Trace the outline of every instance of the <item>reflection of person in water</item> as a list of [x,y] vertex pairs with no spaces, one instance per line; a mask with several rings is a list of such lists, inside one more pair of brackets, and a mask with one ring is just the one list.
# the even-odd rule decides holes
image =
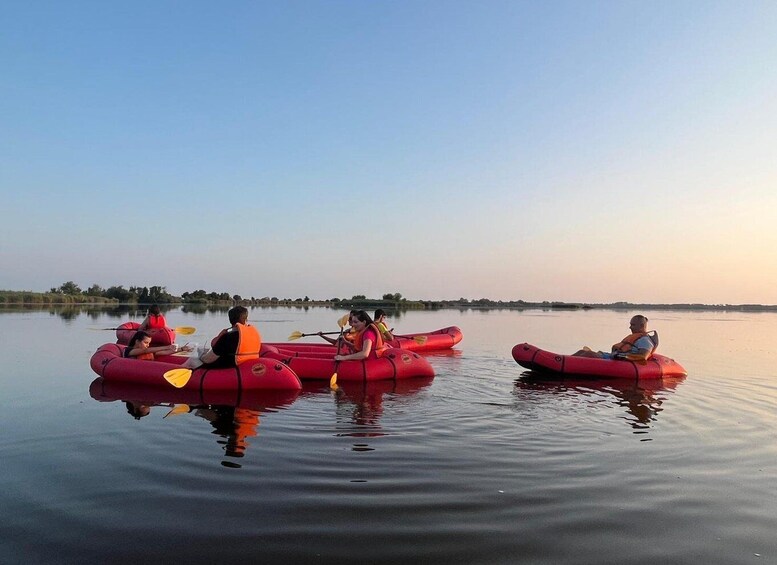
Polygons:
[[[347,392],[341,386],[336,397],[336,402],[338,407],[347,408],[351,407],[350,416],[350,420],[352,424],[361,427],[373,427],[380,431],[380,425],[379,421],[383,413],[383,391],[377,390],[357,389]],[[368,435],[383,435],[380,433],[373,433]]]
[[[260,411],[245,408],[226,406],[199,407],[195,412],[196,415],[209,421],[214,429],[212,433],[221,436],[225,440],[217,442],[223,445],[226,457],[243,458],[249,443],[247,438],[258,436],[257,428],[260,422]],[[222,461],[223,466],[238,468],[242,465],[229,461]]]
[[127,412],[137,420],[150,414],[150,406],[139,402],[125,401],[125,405],[127,409]]
[[657,415],[662,411],[665,398],[661,393],[675,388],[685,378],[676,378],[669,380],[649,380],[639,383],[610,380],[603,381],[587,380],[555,379],[551,380],[538,378],[521,378],[516,381],[516,388],[525,391],[544,391],[554,394],[568,396],[571,391],[579,392],[582,397],[588,396],[598,403],[601,397],[601,393],[608,393],[617,398],[617,405],[622,407],[634,418],[623,418],[636,430],[646,430],[657,419]]

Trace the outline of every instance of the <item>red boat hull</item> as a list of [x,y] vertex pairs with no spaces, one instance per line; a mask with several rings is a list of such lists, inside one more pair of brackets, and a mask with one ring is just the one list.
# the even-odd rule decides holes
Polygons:
[[283,407],[292,404],[301,391],[297,390],[207,390],[187,387],[180,389],[169,386],[145,386],[123,381],[107,380],[98,376],[91,384],[89,391],[92,398],[101,402],[124,401],[137,402],[150,405],[171,404],[208,405],[230,406],[260,410]]
[[338,381],[352,381],[365,382],[402,379],[417,377],[434,377],[434,370],[427,360],[416,353],[400,349],[389,349],[379,358],[355,361],[334,362],[335,348],[326,345],[327,351],[298,351],[279,348],[263,343],[261,355],[263,359],[274,359],[287,365],[303,380],[329,380],[336,371]]

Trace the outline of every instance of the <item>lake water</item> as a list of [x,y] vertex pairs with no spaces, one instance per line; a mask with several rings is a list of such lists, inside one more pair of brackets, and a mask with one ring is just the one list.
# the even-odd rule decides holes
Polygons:
[[[554,351],[571,352],[583,345],[604,349],[628,333],[629,311],[467,311],[409,312],[391,320],[398,333],[426,331],[457,324],[465,335],[453,354],[429,356],[437,374],[433,380],[348,387],[338,394],[310,386],[294,399],[254,399],[248,408],[158,405],[136,420],[121,401],[98,401],[91,397],[89,358],[99,345],[113,340],[114,332],[97,330],[131,319],[127,314],[0,310],[0,443],[1,479],[0,563],[256,562],[261,563],[545,563],[550,564],[629,563],[777,563],[777,314],[644,311],[661,336],[660,352],[678,360],[688,371],[688,378],[662,383],[528,380],[509,354],[513,344],[526,341]],[[284,341],[292,331],[335,330],[341,312],[328,309],[255,309],[249,315],[267,341]],[[194,325],[199,332],[188,340],[204,342],[227,324],[225,312],[193,313],[167,312],[169,325]]]

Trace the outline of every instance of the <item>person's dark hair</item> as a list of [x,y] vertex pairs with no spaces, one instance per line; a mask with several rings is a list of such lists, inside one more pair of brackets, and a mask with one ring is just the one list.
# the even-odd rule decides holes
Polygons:
[[138,341],[140,341],[147,337],[150,337],[150,334],[144,331],[137,331],[131,338],[127,346],[128,351],[134,348]]
[[376,320],[380,318],[381,317],[386,315],[385,311],[382,309],[376,309],[374,313],[374,319]]
[[159,306],[156,304],[152,304],[148,309],[148,313],[155,316],[159,316],[161,313]]
[[373,323],[372,319],[366,311],[362,310],[357,310],[352,316],[363,322],[368,325]]
[[228,311],[228,316],[230,324],[234,325],[235,323],[247,321],[248,310],[243,306],[235,306]]
[[150,408],[148,406],[141,404],[137,404],[133,402],[129,401],[125,401],[125,405],[127,409],[127,412],[137,420],[139,420],[143,417],[147,416],[150,412]]

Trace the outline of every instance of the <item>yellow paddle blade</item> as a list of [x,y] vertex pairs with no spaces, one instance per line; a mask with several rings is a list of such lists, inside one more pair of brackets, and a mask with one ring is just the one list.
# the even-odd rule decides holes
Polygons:
[[185,404],[181,404],[173,407],[163,418],[167,418],[169,416],[173,416],[178,415],[184,413],[189,413],[190,409],[189,405]]
[[192,372],[190,369],[184,368],[177,368],[165,372],[163,376],[166,381],[176,388],[181,388],[185,386],[191,378]]
[[195,327],[187,326],[179,326],[174,328],[173,328],[176,333],[183,335],[191,335],[197,332]]
[[329,385],[331,390],[338,390],[338,385],[336,384],[337,378],[337,374],[336,372],[331,376]]
[[350,314],[346,314],[342,317],[337,320],[338,327],[343,328],[348,324],[350,316]]
[[295,331],[288,337],[288,341],[291,341],[299,339],[305,335],[301,332],[299,331]]

